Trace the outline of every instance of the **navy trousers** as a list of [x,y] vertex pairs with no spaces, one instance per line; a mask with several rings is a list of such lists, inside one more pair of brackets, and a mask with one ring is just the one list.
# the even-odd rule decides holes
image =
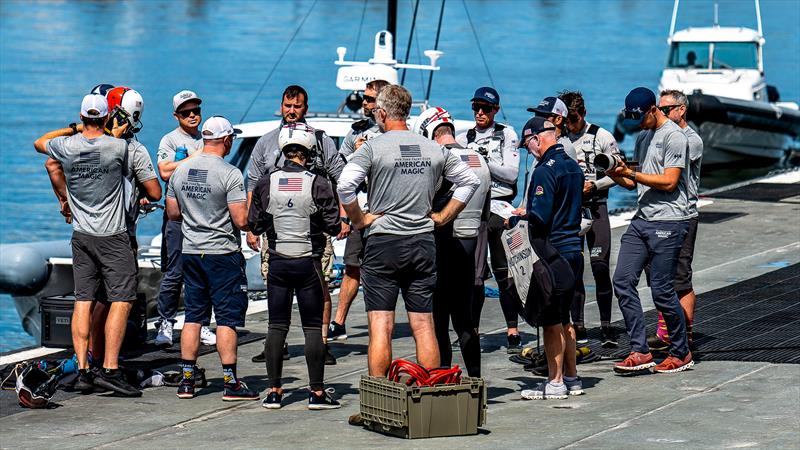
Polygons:
[[651,268],[651,292],[655,306],[662,314],[667,324],[671,341],[669,351],[671,355],[682,358],[689,353],[684,314],[673,286],[678,256],[684,239],[688,231],[688,221],[647,221],[635,217],[621,239],[621,245],[613,280],[614,288],[630,339],[632,352],[649,353],[649,348],[647,342],[643,312],[637,287],[644,267],[649,264]]
[[163,275],[158,296],[157,308],[160,320],[168,320],[174,323],[178,308],[183,280],[182,257],[182,222],[167,220],[162,233],[162,257],[161,262]]

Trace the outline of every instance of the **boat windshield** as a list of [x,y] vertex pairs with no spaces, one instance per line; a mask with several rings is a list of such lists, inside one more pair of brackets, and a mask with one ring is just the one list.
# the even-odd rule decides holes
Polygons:
[[668,64],[669,68],[729,69],[758,69],[758,48],[756,43],[752,42],[676,42],[672,44]]

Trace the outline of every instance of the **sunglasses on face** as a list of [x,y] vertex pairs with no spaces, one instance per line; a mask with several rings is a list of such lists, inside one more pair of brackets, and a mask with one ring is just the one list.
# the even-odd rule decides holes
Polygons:
[[494,110],[494,105],[477,103],[473,103],[472,106],[472,110],[477,113],[478,112],[483,111],[486,115]]
[[376,97],[364,95],[362,97],[364,102],[370,103],[374,103],[376,101]]
[[199,116],[201,113],[201,107],[196,107],[194,108],[181,110],[177,112],[182,118],[187,118],[191,116],[193,114]]
[[679,104],[674,104],[676,105],[667,105],[659,106],[658,108],[663,114],[668,115],[672,109],[677,108],[681,106],[683,106]]

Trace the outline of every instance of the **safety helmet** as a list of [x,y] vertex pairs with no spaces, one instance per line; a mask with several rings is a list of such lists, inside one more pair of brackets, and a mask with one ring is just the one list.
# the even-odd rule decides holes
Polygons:
[[[49,404],[50,400],[55,392],[58,379],[57,375],[50,375],[46,372],[35,365],[31,364],[23,368],[17,375],[15,388],[20,405],[29,408],[45,408]],[[19,366],[15,371],[20,368]]]
[[446,125],[452,128],[453,132],[455,132],[454,120],[448,111],[441,107],[431,107],[420,114],[417,118],[413,126],[413,130],[424,137],[433,139],[435,129],[441,125]]
[[278,137],[279,148],[284,152],[301,147],[309,152],[315,147],[317,143],[314,129],[303,122],[287,123],[282,127]]
[[133,133],[140,131],[142,127],[141,118],[144,107],[144,102],[142,97],[136,90],[121,86],[109,90],[106,95],[108,106],[110,113],[109,123],[113,123],[113,118],[117,118],[118,123],[126,119]]
[[107,84],[103,83],[104,84],[99,84],[92,88],[93,89],[89,92],[92,94],[96,94],[104,96],[106,96],[107,92],[115,87],[111,84]]

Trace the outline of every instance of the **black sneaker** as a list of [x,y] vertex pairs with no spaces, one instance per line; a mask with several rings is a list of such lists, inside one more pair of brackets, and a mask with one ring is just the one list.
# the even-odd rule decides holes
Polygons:
[[336,365],[337,361],[335,357],[331,352],[329,347],[328,344],[325,344],[325,359],[324,364],[327,365]]
[[319,396],[312,391],[309,392],[308,409],[311,410],[317,410],[336,409],[341,407],[341,405],[337,400],[333,399],[331,395],[334,392],[333,388],[327,388]]
[[588,343],[588,338],[587,331],[584,325],[574,325],[575,332],[576,336],[576,342],[580,344],[583,344]]
[[516,354],[522,352],[521,338],[519,334],[511,334],[507,336],[508,345],[507,348],[507,354]]
[[329,325],[327,338],[332,341],[341,340],[346,340],[347,338],[346,329],[345,325],[339,324],[335,321],[331,321]]
[[613,327],[609,326],[601,327],[600,339],[602,348],[618,348],[617,331]]
[[117,369],[113,373],[109,373],[104,370],[100,371],[100,376],[95,377],[94,384],[103,388],[113,391],[121,396],[130,397],[139,397],[143,394],[141,391],[128,383],[121,371]]
[[262,402],[262,407],[269,409],[279,409],[283,406],[281,404],[282,398],[282,394],[272,390]]
[[259,393],[249,389],[245,383],[241,381],[237,381],[237,383],[233,384],[224,383],[224,387],[222,401],[252,401],[259,400]]
[[90,370],[86,370],[84,371],[80,371],[77,379],[73,387],[74,390],[86,394],[91,393],[95,390],[94,377],[95,379],[94,373]]
[[[254,355],[250,360],[255,363],[262,363],[266,362],[266,348],[259,353],[260,354]],[[288,343],[285,342],[283,350],[283,360],[289,360],[290,358],[288,347]]]
[[669,343],[664,341],[659,337],[654,335],[648,338],[647,341],[649,347],[651,351],[660,352],[667,351],[669,347]]
[[189,380],[183,379],[179,385],[176,394],[178,398],[183,399],[190,399],[195,397],[195,387],[196,383],[193,379]]

